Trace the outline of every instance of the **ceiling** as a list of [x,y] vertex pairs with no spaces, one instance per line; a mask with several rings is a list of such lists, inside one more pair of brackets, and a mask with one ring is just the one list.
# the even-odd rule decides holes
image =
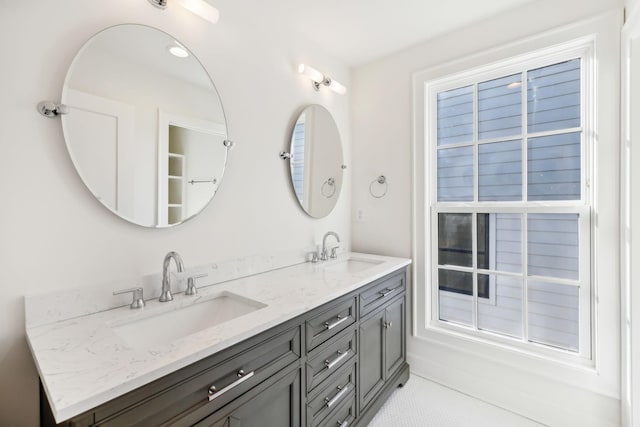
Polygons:
[[[293,34],[302,34],[350,66],[358,66],[429,39],[451,32],[457,29],[536,0],[325,0],[321,2],[305,0],[252,0],[248,8],[246,0],[237,3],[242,3],[244,12],[256,16],[271,27],[276,26],[281,29],[288,29]],[[229,0],[207,0],[212,4],[222,10],[220,20],[224,20],[225,6],[230,6]]]

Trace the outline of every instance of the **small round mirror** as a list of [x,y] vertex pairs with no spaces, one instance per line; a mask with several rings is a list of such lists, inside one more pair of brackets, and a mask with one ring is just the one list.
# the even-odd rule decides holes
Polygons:
[[293,188],[300,204],[306,213],[315,218],[325,217],[332,211],[337,202],[341,190],[343,178],[343,154],[339,131],[335,122],[329,111],[319,105],[312,105],[305,108],[299,116],[292,131],[290,151],[290,169]]
[[227,127],[222,105],[212,80],[197,58],[182,44],[166,33],[144,25],[126,24],[107,28],[87,41],[76,56],[68,71],[63,88],[62,103],[68,107],[68,114],[62,116],[63,131],[70,156],[82,180],[101,203],[117,215],[133,223],[149,227],[166,227],[178,224],[198,214],[215,195],[224,173],[227,155]]

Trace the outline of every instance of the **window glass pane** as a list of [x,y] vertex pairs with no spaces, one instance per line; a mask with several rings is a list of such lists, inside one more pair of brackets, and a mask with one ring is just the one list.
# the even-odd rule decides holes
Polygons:
[[479,145],[478,161],[479,201],[515,201],[522,200],[522,142],[519,140],[485,144]]
[[545,282],[529,281],[527,294],[528,302],[528,326],[529,340],[540,343],[575,351],[579,349],[579,287]]
[[475,87],[471,86],[464,87],[438,93],[437,98],[437,119],[438,123],[437,138],[437,145],[441,146],[465,142],[472,142],[474,134],[473,99]]
[[516,74],[484,82],[478,84],[478,130],[480,139],[485,139],[517,135],[522,133],[522,74]]
[[438,216],[438,265],[454,265],[459,266],[472,267],[473,263],[472,252],[472,214],[460,213],[440,213]]
[[437,195],[438,201],[473,201],[474,197],[474,169],[474,150],[472,146],[463,147],[438,150],[437,155]]
[[476,254],[477,258],[477,269],[489,269],[493,266],[491,262],[494,257],[491,252],[495,250],[492,239],[495,239],[495,230],[491,231],[491,214],[478,213],[477,216],[477,250]]
[[478,274],[478,285],[484,282],[488,282],[489,287],[494,294],[490,300],[478,299],[478,328],[515,337],[522,338],[522,279],[507,276]]
[[581,196],[581,132],[575,132],[528,139],[528,200],[580,200]]
[[521,217],[521,214],[494,213],[490,214],[482,213],[477,216],[477,268],[484,269],[518,273],[522,271]]
[[527,242],[528,252],[528,274],[533,275],[578,280],[579,276],[579,265],[578,257],[579,253],[578,214],[528,214],[528,238]]
[[494,270],[519,273],[522,272],[522,216],[518,214],[497,213],[499,214],[493,214],[496,222],[495,227],[496,232],[495,266]]
[[528,71],[528,132],[538,132],[578,127],[581,125],[580,112],[580,58],[565,62]]
[[440,269],[438,270],[439,291],[439,316],[440,320],[449,321],[469,325],[473,325],[473,299],[464,295],[472,295],[473,283],[473,274],[471,273]]

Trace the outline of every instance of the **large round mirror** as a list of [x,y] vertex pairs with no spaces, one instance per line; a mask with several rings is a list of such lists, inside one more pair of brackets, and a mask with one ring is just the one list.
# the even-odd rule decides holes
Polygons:
[[225,116],[219,96],[209,75],[195,56],[182,44],[166,33],[143,25],[125,24],[105,29],[86,42],[74,59],[66,76],[61,101],[68,107],[68,114],[62,116],[63,131],[70,156],[83,181],[98,200],[117,215],[133,223],[150,227],[165,227],[178,224],[198,214],[214,197],[223,176],[227,157],[227,132]]
[[317,218],[325,217],[333,210],[340,194],[343,178],[343,152],[338,128],[332,116],[325,108],[319,105],[312,105],[305,108],[299,116],[292,131],[290,151],[290,168],[292,184],[297,198],[304,211],[311,216]]

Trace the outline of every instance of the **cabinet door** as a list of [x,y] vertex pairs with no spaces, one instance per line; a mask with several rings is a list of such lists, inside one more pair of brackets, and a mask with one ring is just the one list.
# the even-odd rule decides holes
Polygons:
[[299,365],[294,371],[278,375],[250,391],[240,398],[238,403],[234,402],[211,416],[196,424],[198,426],[225,427],[264,427],[268,426],[281,427],[301,427],[302,423],[301,416],[301,378]]
[[405,315],[406,307],[404,296],[388,306],[385,310],[385,362],[386,374],[385,379],[389,379],[393,374],[403,363],[405,359]]
[[380,310],[369,318],[360,324],[360,357],[359,372],[360,408],[364,409],[377,393],[384,385],[386,369],[384,358],[384,330],[385,310]]

